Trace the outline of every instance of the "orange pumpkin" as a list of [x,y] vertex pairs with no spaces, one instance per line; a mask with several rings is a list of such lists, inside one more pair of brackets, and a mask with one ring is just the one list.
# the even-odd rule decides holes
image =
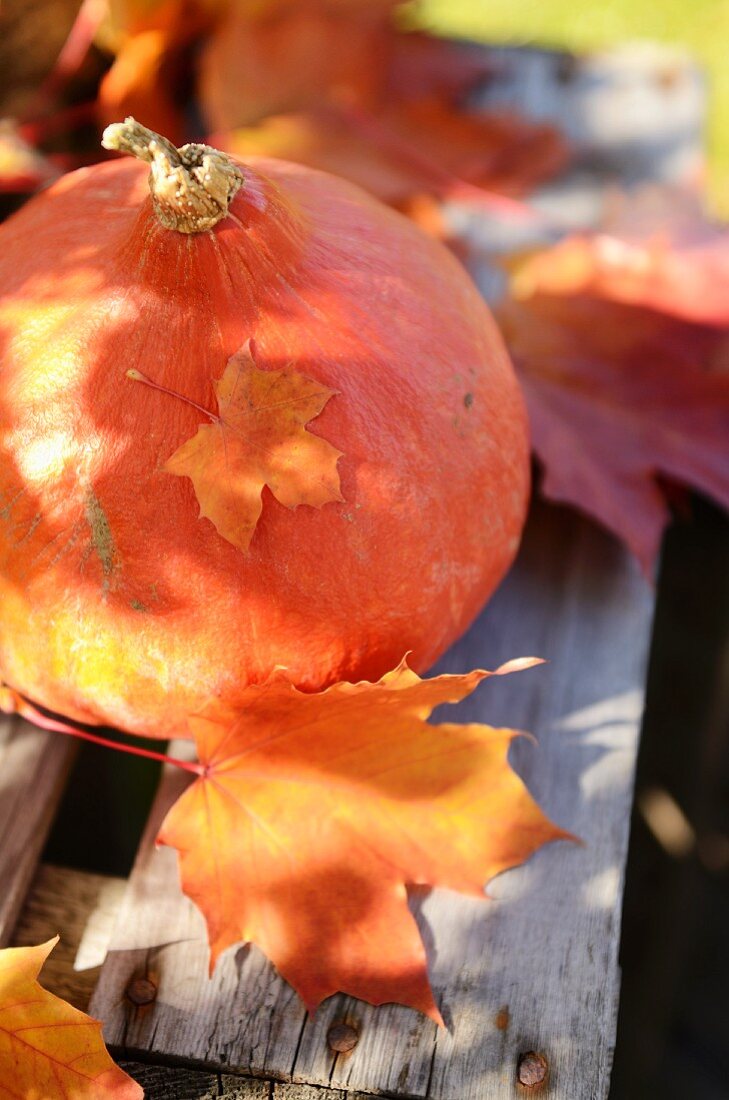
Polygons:
[[[529,493],[525,411],[511,366],[488,309],[458,263],[442,246],[347,182],[302,167],[263,159],[236,166],[207,147],[175,148],[131,121],[116,130],[116,145],[154,162],[152,176],[138,160],[118,159],[68,175],[23,208],[0,230],[0,600],[0,675],[17,692],[74,719],[161,737],[185,734],[187,717],[216,695],[232,702],[241,689],[285,665],[299,687],[314,690],[339,679],[378,678],[410,649],[415,669],[428,667],[470,623],[514,559]],[[227,541],[200,511],[192,481],[164,469],[171,455],[196,433],[204,417],[190,402],[215,411],[215,387],[228,359],[253,339],[260,369],[292,368],[335,392],[308,429],[340,450],[341,501],[287,509],[264,488],[260,518],[247,553]],[[187,398],[183,402],[128,377],[130,369]]]

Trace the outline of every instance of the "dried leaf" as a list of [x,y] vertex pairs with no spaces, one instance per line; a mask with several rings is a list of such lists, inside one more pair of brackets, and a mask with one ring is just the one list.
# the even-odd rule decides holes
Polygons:
[[529,857],[543,843],[568,836],[548,821],[506,761],[513,731],[478,725],[429,725],[426,721],[434,707],[464,699],[483,679],[539,663],[530,657],[487,671],[422,680],[403,663],[376,683],[339,683],[316,695],[299,692],[281,671],[264,684],[243,690],[237,710],[190,719],[204,772],[173,806],[164,823],[158,840],[179,849],[183,888],[206,915],[211,945],[211,967],[225,948],[241,940],[256,943],[302,996],[310,1011],[338,989],[376,1004],[393,1000],[440,1019],[427,979],[425,951],[407,903],[407,885],[439,885],[481,897],[486,880]]
[[113,1063],[104,1046],[101,1035],[101,1024],[42,988],[37,981],[38,974],[49,953],[58,941],[57,937],[42,945],[31,947],[7,948],[0,952],[0,1097],[55,1100],[142,1100],[144,1090]]
[[164,30],[152,29],[136,34],[121,50],[114,64],[100,84],[98,98],[100,120],[106,124],[130,115],[139,119],[156,132],[163,134],[175,144],[182,144],[186,138],[183,112],[172,91],[177,83],[176,69],[179,62],[177,38]]
[[534,449],[546,468],[542,490],[551,498],[576,505],[611,530],[628,545],[650,575],[669,516],[665,495],[657,480],[659,474],[700,491],[729,508],[729,466],[725,449],[729,433],[729,376],[713,368],[727,359],[727,335],[722,330],[688,323],[651,311],[584,295],[556,297],[537,295],[527,300],[505,302],[497,312],[525,393],[530,415]]
[[81,0],[44,0],[40,5],[31,0],[5,1],[0,9],[0,116],[25,117],[37,102],[39,88],[52,72],[77,17]]
[[[291,369],[263,370],[257,367],[248,342],[228,363],[222,376],[214,385],[220,413],[205,413],[213,423],[201,425],[196,435],[183,444],[165,463],[166,472],[191,478],[200,505],[200,515],[211,520],[220,534],[239,549],[247,551],[262,510],[261,492],[266,485],[280,503],[291,509],[303,504],[315,507],[342,500],[336,463],[342,454],[326,441],[305,429],[305,425],[320,413],[335,391]],[[150,384],[150,380],[131,370],[129,376]]]
[[[488,77],[492,63],[481,49],[397,28],[392,12],[401,0],[300,0],[189,0],[127,0],[125,15],[116,23],[128,27],[115,63],[102,84],[99,101],[106,121],[129,113],[178,141],[184,129],[182,101],[196,79],[197,97],[216,145],[234,153],[275,155],[339,173],[409,213],[419,208],[424,197],[468,198],[457,190],[462,182],[519,195],[562,168],[568,158],[565,140],[550,126],[528,122],[512,114],[469,113],[465,105],[470,92]],[[200,41],[200,60],[194,72],[190,63],[190,44]]]

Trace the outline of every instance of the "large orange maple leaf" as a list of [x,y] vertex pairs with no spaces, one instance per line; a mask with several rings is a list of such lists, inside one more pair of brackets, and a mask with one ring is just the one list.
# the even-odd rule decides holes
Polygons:
[[203,773],[169,811],[158,840],[179,850],[183,889],[206,915],[211,945],[211,968],[224,949],[240,940],[257,944],[302,997],[311,1012],[329,995],[340,990],[375,1004],[396,1000],[441,1021],[428,983],[425,951],[407,903],[407,885],[438,885],[482,897],[486,880],[522,861],[544,843],[568,836],[545,817],[506,760],[514,731],[479,725],[429,725],[426,721],[434,707],[464,699],[484,678],[536,664],[535,659],[522,659],[496,669],[422,680],[404,663],[375,683],[339,683],[317,694],[301,693],[278,671],[266,684],[246,688],[235,711],[191,718]]
[[143,1089],[113,1063],[102,1041],[101,1024],[42,988],[37,980],[42,965],[57,941],[56,937],[40,946],[9,948],[0,951],[0,1100],[142,1100]]

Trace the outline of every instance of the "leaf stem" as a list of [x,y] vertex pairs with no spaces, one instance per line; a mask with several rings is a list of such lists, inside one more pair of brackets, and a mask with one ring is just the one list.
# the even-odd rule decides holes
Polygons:
[[174,766],[200,776],[204,774],[204,766],[198,762],[184,760],[138,746],[127,745],[89,732],[69,723],[62,721],[44,713],[23,697],[19,697],[17,713],[41,729],[70,736],[112,749]]
[[213,423],[219,423],[220,417],[184,395],[178,392],[153,381],[141,372],[135,369],[130,369],[126,371],[126,376],[131,379],[142,383],[160,392],[176,398],[193,407],[210,419]]

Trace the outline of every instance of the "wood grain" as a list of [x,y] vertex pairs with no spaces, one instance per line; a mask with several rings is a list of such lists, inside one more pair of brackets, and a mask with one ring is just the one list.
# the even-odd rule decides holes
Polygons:
[[27,946],[45,942],[58,933],[60,940],[44,965],[42,979],[44,987],[81,1010],[86,1011],[106,953],[116,917],[127,883],[119,878],[44,864],[38,867],[11,939],[11,946]]
[[366,1094],[324,1089],[317,1087],[287,1084],[208,1073],[177,1067],[162,1067],[133,1062],[121,1062],[122,1068],[145,1089],[145,1100],[217,1100],[218,1096],[232,1100],[366,1100]]
[[70,738],[38,730],[17,716],[1,714],[0,719],[0,947],[8,942],[26,895],[62,793],[65,781],[76,747]]

